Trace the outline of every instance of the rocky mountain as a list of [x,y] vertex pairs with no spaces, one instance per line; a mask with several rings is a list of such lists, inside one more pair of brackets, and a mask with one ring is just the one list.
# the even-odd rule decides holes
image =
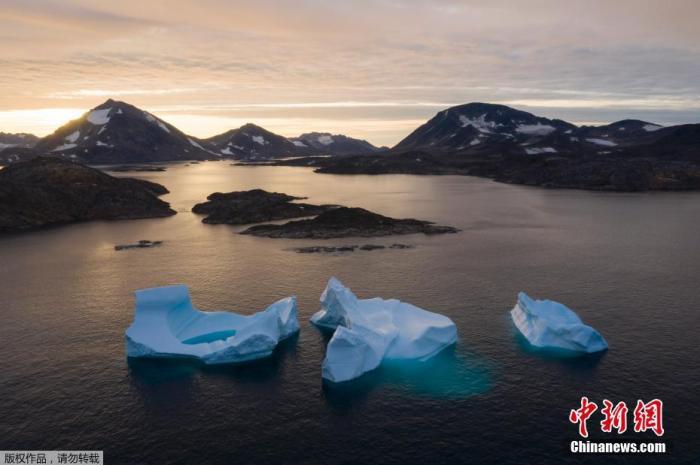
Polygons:
[[420,126],[394,147],[393,151],[424,150],[432,152],[479,151],[487,148],[510,149],[517,146],[532,145],[556,133],[565,134],[576,129],[576,126],[561,120],[544,118],[502,105],[479,103],[470,103],[449,108],[440,112],[426,123]]
[[294,138],[288,138],[271,132],[259,126],[249,123],[239,128],[231,130],[203,141],[209,149],[222,156],[242,160],[251,161],[277,159],[291,157],[319,155],[340,155],[374,153],[381,150],[366,141],[345,136],[314,132],[306,133]]
[[0,150],[11,147],[30,148],[34,146],[39,139],[38,137],[32,134],[24,133],[8,133],[0,132]]
[[39,140],[33,149],[38,153],[50,155],[87,163],[129,163],[184,160],[200,160],[218,157],[204,148],[198,140],[185,134],[173,126],[153,115],[126,103],[110,99],[78,118],[57,129],[54,133]]
[[418,128],[394,147],[391,152],[423,151],[433,154],[461,155],[474,158],[489,156],[496,157],[510,156],[581,157],[588,155],[607,155],[614,154],[630,157],[639,156],[686,160],[699,159],[700,135],[700,125],[687,125],[664,127],[658,124],[637,120],[624,120],[601,126],[577,126],[561,120],[545,118],[505,106],[481,103],[471,103],[446,109]]
[[308,149],[304,150],[285,137],[271,132],[259,126],[250,123],[204,140],[211,150],[221,156],[237,159],[248,160],[269,159],[312,154],[314,152]]
[[336,135],[328,133],[310,132],[291,139],[291,140],[298,148],[309,148],[318,155],[355,155],[378,152],[382,150],[365,140],[352,138],[344,135]]
[[127,178],[115,178],[95,169],[55,157],[39,157],[30,161],[17,163],[0,170],[0,233],[17,232],[52,225],[91,220],[112,220],[163,217],[176,214],[167,203],[157,197],[168,192],[162,185],[142,180]]
[[31,148],[40,140],[36,135],[24,133],[6,133],[0,132],[0,165],[4,165],[23,160],[28,160],[37,156],[36,152]]

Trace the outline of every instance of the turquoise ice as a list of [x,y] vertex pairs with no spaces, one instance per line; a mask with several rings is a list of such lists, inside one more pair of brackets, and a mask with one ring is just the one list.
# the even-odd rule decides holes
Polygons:
[[564,305],[550,300],[533,300],[525,292],[520,292],[515,306],[511,311],[512,320],[517,328],[532,346],[539,348],[557,349],[581,353],[593,353],[603,351],[608,348],[608,344],[599,332],[589,326],[585,325],[575,312]]
[[225,311],[209,312],[200,311],[193,306],[187,286],[176,285],[136,291],[135,319],[126,332],[126,349],[128,357],[196,358],[207,364],[217,364],[242,362],[270,356],[280,340],[293,335],[299,331],[295,297],[287,297],[276,302],[264,310],[251,315],[242,315]]
[[351,380],[378,367],[383,360],[427,360],[457,341],[457,328],[449,318],[394,299],[385,300],[380,298],[366,299],[359,299],[336,278],[331,278],[321,297],[322,309],[311,317],[311,321],[321,327],[335,329],[334,335],[329,342],[322,368],[322,376],[329,381],[338,382]]

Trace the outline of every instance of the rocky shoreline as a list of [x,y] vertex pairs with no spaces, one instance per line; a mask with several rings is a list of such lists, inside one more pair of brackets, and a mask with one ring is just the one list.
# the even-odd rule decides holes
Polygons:
[[0,170],[0,233],[19,232],[54,225],[93,220],[116,220],[167,217],[177,213],[166,203],[157,197],[169,192],[164,186],[148,181],[129,178],[116,178],[96,169],[61,159],[50,157],[39,157],[26,162],[19,162]]
[[280,161],[274,164],[281,166],[304,166],[314,168],[316,173],[349,175],[356,174],[370,175],[393,174],[436,175],[467,175],[487,178],[499,182],[551,188],[564,188],[588,190],[629,192],[650,191],[699,190],[700,186],[700,164],[692,161],[656,159],[652,157],[617,155],[613,157],[608,155],[554,156],[545,154],[528,156],[503,154],[465,157],[453,154],[435,154],[419,151],[412,151],[399,154],[338,157],[332,159],[316,157]]

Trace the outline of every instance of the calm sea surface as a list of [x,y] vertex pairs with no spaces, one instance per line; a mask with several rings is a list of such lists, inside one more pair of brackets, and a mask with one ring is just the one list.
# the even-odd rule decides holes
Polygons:
[[[315,174],[304,168],[231,166],[228,162],[209,162],[190,166],[176,165],[161,173],[134,173],[169,187],[167,199],[179,213],[167,219],[84,223],[0,239],[0,449],[104,449],[107,464],[215,463],[410,464],[453,463],[539,465],[569,463],[700,463],[700,339],[700,193],[624,194],[541,189],[500,184],[477,178],[445,176],[336,176]],[[133,319],[133,290],[174,283],[189,284],[195,305],[204,310],[228,309],[250,314],[289,294],[299,296],[300,336],[284,344],[271,359],[249,365],[211,368],[188,362],[128,361],[124,351],[124,331]],[[388,365],[348,385],[324,386],[319,373],[327,338],[307,322],[330,275],[338,277],[361,297],[395,297],[451,317],[459,328],[459,344],[426,364]],[[464,229],[460,234],[320,241],[257,238],[235,234],[243,228],[206,225],[189,209],[212,192],[259,188],[308,197],[311,203],[334,203],[362,207],[390,216],[426,219]],[[569,410],[577,407],[582,394],[601,405],[603,397],[633,406],[636,399],[663,399],[667,456],[575,456],[569,452],[569,442],[577,438],[576,426],[568,422]],[[508,314],[519,290],[568,304],[605,336],[611,348],[603,357],[568,360],[546,358],[527,349],[517,338]],[[396,241],[416,245],[410,250],[357,251],[343,255],[299,254],[288,249],[304,245],[390,244]],[[166,241],[160,248],[114,251],[114,245],[144,239]],[[589,422],[592,440],[613,440],[613,435],[600,433],[598,411]],[[627,433],[620,440],[657,441],[653,433]]]

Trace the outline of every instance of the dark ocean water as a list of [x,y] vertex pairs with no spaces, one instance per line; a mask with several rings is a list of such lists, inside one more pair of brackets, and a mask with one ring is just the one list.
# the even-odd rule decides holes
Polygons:
[[[303,168],[243,167],[211,162],[138,175],[164,184],[173,192],[165,197],[181,213],[166,219],[78,224],[0,239],[0,449],[101,449],[108,464],[214,463],[409,464],[459,463],[533,465],[580,463],[700,464],[697,420],[700,413],[700,193],[622,194],[540,189],[506,185],[470,177],[317,175]],[[248,365],[210,368],[190,362],[128,361],[125,356],[123,333],[133,317],[133,290],[172,283],[187,283],[199,309],[228,309],[250,314],[291,293],[299,296],[300,336],[283,344],[271,359]],[[449,316],[459,326],[459,344],[426,364],[392,364],[344,386],[323,385],[319,371],[328,337],[307,323],[329,276],[337,276],[361,297],[394,297]],[[459,235],[321,241],[265,239],[234,234],[242,228],[206,225],[188,209],[212,192],[257,188],[308,196],[310,202],[356,205],[395,217],[416,217],[463,228]],[[604,397],[616,401],[663,399],[666,455],[577,456],[569,452],[569,442],[577,439],[577,428],[567,420],[583,394],[600,404]],[[607,338],[611,350],[599,358],[551,359],[530,351],[517,338],[508,314],[519,290],[566,303]],[[362,251],[341,255],[296,254],[290,246],[409,242],[415,249]],[[618,438],[600,432],[598,411],[589,422],[592,440],[658,441],[653,433],[627,433]],[[159,248],[115,252],[113,245],[143,239],[167,241]]]

